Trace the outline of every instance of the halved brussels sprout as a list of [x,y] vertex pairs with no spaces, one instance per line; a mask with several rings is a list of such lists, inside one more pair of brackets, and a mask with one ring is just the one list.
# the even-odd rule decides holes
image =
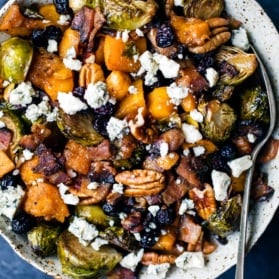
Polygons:
[[214,213],[210,216],[205,225],[212,233],[223,238],[224,238],[229,234],[239,228],[241,209],[241,199],[240,195],[237,195],[228,200],[225,204]]
[[257,120],[266,123],[268,123],[270,119],[269,118],[269,109],[268,98],[266,92],[259,86],[255,86],[257,87],[248,88],[241,92],[240,96],[241,100],[240,111],[240,116],[242,120]]
[[247,53],[236,47],[230,46],[222,46],[216,54],[215,58],[218,65],[220,69],[221,74],[219,79],[219,83],[227,85],[237,85],[241,83],[250,76],[254,73],[258,65],[257,60],[255,54],[251,54]]
[[108,273],[120,262],[122,258],[121,254],[111,247],[107,246],[102,246],[98,251],[94,250],[91,246],[85,246],[79,242],[78,238],[76,237],[67,230],[60,235],[58,240],[57,247],[58,256],[62,266],[63,273],[67,274],[75,278],[88,278],[92,279],[96,278],[101,278]]
[[58,114],[57,121],[57,125],[66,138],[72,139],[85,146],[91,146],[97,145],[104,139],[93,127],[93,116],[89,111],[84,112],[80,112],[73,115],[70,115],[64,112],[60,109]]
[[116,219],[112,217],[105,214],[101,207],[97,205],[79,205],[75,208],[77,216],[85,218],[88,222],[95,224],[93,225],[98,225],[103,227],[107,227],[110,225],[110,221],[111,222],[115,223]]
[[201,124],[201,130],[205,137],[211,140],[215,143],[221,143],[229,138],[237,118],[236,112],[226,103],[222,103],[219,101],[214,99],[208,102],[203,102],[199,104],[198,109],[203,114],[204,118],[203,122]]
[[137,249],[135,237],[130,233],[122,227],[118,227],[114,226],[113,227],[109,227],[99,233],[102,238],[109,241],[111,244],[121,248],[128,251],[132,251],[136,249]]
[[185,0],[183,10],[184,8],[184,15],[187,17],[194,17],[202,19],[207,19],[217,17],[219,17],[224,9],[224,1],[222,0]]
[[[106,24],[111,28],[119,30],[134,30],[143,26],[151,21],[157,10],[158,6],[155,0],[150,0],[143,1],[137,0],[130,0],[126,1],[120,0],[106,0],[102,1],[98,0],[87,0],[86,5],[93,8],[100,7],[106,19]],[[74,6],[76,9],[76,2]],[[84,3],[86,1],[80,1]]]
[[59,228],[57,227],[53,227],[45,224],[41,224],[31,229],[27,234],[28,242],[30,243],[32,248],[37,255],[44,257],[50,256],[56,254],[57,247],[56,244],[59,234]]
[[7,80],[11,82],[18,83],[24,81],[29,69],[32,60],[33,54],[33,48],[31,42],[27,40],[17,37],[13,37],[8,39],[1,44],[0,51],[0,76],[3,80]]

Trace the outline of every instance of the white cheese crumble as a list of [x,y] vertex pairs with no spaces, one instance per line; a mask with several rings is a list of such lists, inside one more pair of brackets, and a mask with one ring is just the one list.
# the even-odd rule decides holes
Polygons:
[[94,250],[99,251],[101,246],[105,245],[109,243],[108,240],[103,239],[99,237],[96,237],[92,243],[91,242],[91,246]]
[[167,156],[168,152],[169,152],[169,148],[168,143],[164,142],[161,142],[160,145],[160,156],[163,157]]
[[6,124],[2,121],[0,119],[0,129],[3,128],[7,127],[6,126]]
[[123,194],[124,188],[123,184],[119,183],[115,183],[113,184],[112,193],[116,193]]
[[203,268],[205,265],[204,257],[202,252],[185,252],[176,258],[175,262],[177,267],[182,269],[185,270],[193,268]]
[[99,183],[92,181],[94,182],[90,182],[87,186],[87,189],[91,190],[95,190],[99,187]]
[[3,117],[4,116],[4,112],[1,110],[0,111],[0,117]]
[[68,231],[72,233],[74,235],[79,239],[80,243],[86,246],[93,240],[97,237],[99,233],[95,226],[95,225],[89,223],[84,219],[80,217],[74,216],[74,217],[68,228]]
[[170,102],[177,106],[180,105],[180,104],[184,98],[188,96],[189,90],[189,88],[181,86],[178,86],[175,82],[171,84],[167,88],[167,93],[169,97],[171,100]]
[[12,220],[25,194],[25,192],[20,185],[15,186],[17,187],[9,186],[8,185],[7,189],[3,190],[0,187],[0,203],[1,205],[0,210],[0,214],[5,216],[11,220]]
[[243,156],[230,161],[227,163],[231,169],[232,173],[232,176],[237,177],[239,177],[243,172],[247,170],[253,165],[253,161],[251,160],[251,156],[249,155],[245,155]]
[[65,56],[67,57],[63,58],[63,62],[66,68],[67,68],[74,71],[80,71],[80,70],[82,66],[82,62],[80,60],[76,59],[75,59],[71,57]]
[[228,195],[227,191],[231,183],[231,178],[224,172],[214,170],[211,172],[211,176],[214,192],[216,201],[222,201],[226,199]]
[[141,240],[141,236],[140,233],[133,233],[134,236],[137,241],[140,241]]
[[250,133],[247,134],[247,138],[250,144],[251,143],[256,143],[254,142],[258,139],[257,138],[254,134]]
[[203,117],[202,113],[197,110],[198,109],[192,109],[194,110],[190,111],[190,117],[194,120],[200,123],[203,122]]
[[250,45],[247,33],[245,28],[241,27],[240,28],[232,30],[231,42],[233,46],[237,47],[245,51],[249,49]]
[[48,122],[51,122],[56,120],[57,111],[55,110],[51,111],[51,107],[48,101],[48,98],[46,97],[38,104],[32,104],[27,107],[25,114],[26,118],[32,122],[33,123],[37,120],[42,116],[45,116]]
[[10,92],[9,101],[10,104],[15,105],[23,106],[24,107],[32,103],[32,97],[36,95],[36,93],[32,86],[31,82],[27,81],[29,82],[24,82],[20,83],[17,87]]
[[155,279],[162,279],[166,278],[166,275],[171,265],[168,263],[161,263],[163,264],[152,265],[154,264],[148,265],[146,272],[147,275],[152,275],[152,278]]
[[77,196],[70,193],[68,193],[69,187],[67,186],[63,183],[59,183],[57,186],[59,190],[60,195],[63,200],[65,204],[73,205],[77,205],[79,202],[79,198]]
[[177,6],[184,7],[184,0],[174,0],[174,5]]
[[80,111],[83,110],[87,109],[87,105],[84,103],[78,98],[73,95],[72,92],[66,93],[62,92],[58,92],[58,96],[57,99],[59,103],[60,106],[64,112],[71,115],[75,114]]
[[183,199],[180,205],[178,213],[179,215],[183,215],[187,210],[191,210],[195,208],[195,206],[193,200],[185,198],[186,199]]
[[194,153],[195,157],[196,157],[200,156],[204,154],[206,150],[204,146],[201,146],[197,145],[199,146],[194,146],[192,149]]
[[121,32],[121,38],[124,43],[128,42],[129,38],[129,30],[125,30]]
[[116,139],[121,139],[129,131],[127,122],[125,119],[121,120],[115,117],[111,117],[107,124],[106,128],[109,136],[110,140],[113,141]]
[[210,67],[211,68],[207,68],[206,71],[205,76],[209,84],[209,86],[210,88],[215,86],[217,83],[219,78],[219,74],[218,73],[214,68]]
[[57,41],[53,39],[49,39],[48,42],[47,51],[51,53],[57,52],[58,50],[58,45]]
[[153,54],[153,59],[158,63],[159,67],[159,69],[162,73],[165,78],[175,78],[178,76],[179,68],[180,70],[180,65],[175,61],[171,59],[164,55],[156,53]]
[[160,209],[160,206],[158,205],[152,205],[148,207],[148,211],[155,217],[157,213]]
[[137,89],[134,85],[130,85],[132,86],[129,86],[128,91],[130,94],[135,94],[139,91]]
[[28,161],[26,160],[31,160],[34,154],[33,152],[32,152],[28,149],[24,149],[22,152],[22,154],[25,160]]
[[143,256],[144,252],[144,249],[141,249],[137,252],[132,252],[127,255],[120,261],[120,265],[125,268],[129,269],[133,271],[135,271],[136,268],[138,264],[141,260]]
[[186,123],[183,123],[182,126],[182,131],[185,137],[185,141],[188,143],[194,143],[202,139],[202,135],[198,129],[194,126]]
[[110,99],[109,93],[107,89],[106,83],[101,81],[99,81],[95,83],[96,84],[90,83],[85,91],[84,98],[87,102],[87,103],[91,108],[95,109],[99,108],[107,103]]
[[135,31],[137,35],[137,36],[142,37],[144,36],[144,34],[142,30],[138,28],[135,30]]
[[62,25],[68,25],[71,20],[71,16],[69,15],[60,15],[59,20],[58,18],[57,24]]

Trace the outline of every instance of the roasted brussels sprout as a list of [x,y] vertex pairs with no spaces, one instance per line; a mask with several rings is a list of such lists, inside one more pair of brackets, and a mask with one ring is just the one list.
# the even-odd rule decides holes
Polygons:
[[11,131],[12,131],[13,136],[12,137],[12,141],[9,147],[9,152],[12,158],[13,157],[19,148],[19,142],[22,137],[24,133],[24,127],[22,119],[13,111],[9,108],[7,104],[3,103],[0,106],[0,111],[2,111],[2,116],[0,116],[0,121],[2,121],[5,125],[5,127]]
[[114,226],[113,227],[109,227],[99,233],[100,237],[104,239],[109,241],[111,244],[121,248],[128,251],[132,251],[132,250],[136,249],[136,241],[134,236],[122,227],[118,227]]
[[212,96],[217,99],[221,102],[224,102],[230,99],[234,91],[235,86],[221,84],[212,92]]
[[201,124],[201,130],[205,137],[211,140],[215,143],[221,143],[229,138],[237,118],[236,113],[233,108],[232,108],[226,103],[222,103],[214,99],[208,102],[203,102],[199,104],[198,108],[205,118]]
[[[85,5],[95,8],[100,7],[106,19],[106,24],[111,28],[119,30],[134,30],[143,26],[151,21],[157,10],[158,4],[153,0],[148,0],[144,1],[134,0],[125,1],[121,0],[106,0],[102,1],[96,0],[87,0]],[[77,5],[75,2],[75,6]]]
[[219,68],[219,72],[221,73],[219,80],[219,83],[227,85],[237,85],[241,83],[255,72],[258,64],[255,54],[251,54],[247,53],[236,47],[230,46],[222,46],[216,54],[215,58]]
[[93,115],[89,112],[83,112],[77,113],[73,115],[69,115],[61,110],[59,110],[57,121],[57,125],[66,138],[72,139],[85,146],[98,145],[104,138],[98,133],[96,131],[93,127]]
[[115,218],[112,217],[105,214],[103,210],[100,206],[96,205],[79,205],[75,208],[77,216],[85,218],[88,222],[89,222],[102,227],[108,227],[112,221],[113,224],[114,222],[115,224]]
[[194,17],[202,19],[207,19],[217,17],[219,17],[224,9],[224,1],[222,0],[185,0],[183,10],[184,8],[184,15],[187,17]]
[[30,41],[17,37],[13,37],[8,39],[1,44],[0,51],[0,59],[1,63],[0,70],[0,76],[3,80],[7,80],[11,82],[18,83],[24,81],[29,69],[32,60],[33,54],[33,48]]
[[240,218],[241,210],[241,199],[240,195],[237,195],[228,200],[225,204],[209,217],[208,221],[204,225],[214,234],[222,238],[224,238],[232,232],[238,229],[239,227]]
[[248,88],[243,91],[240,95],[241,101],[240,112],[240,116],[242,120],[253,120],[260,121],[266,123],[270,122],[269,121],[269,109],[268,98],[266,92],[259,86],[255,86],[257,87]]
[[57,249],[56,244],[59,234],[60,231],[58,227],[55,227],[44,224],[40,224],[32,229],[27,233],[27,239],[35,253],[43,257],[51,256],[51,255],[55,254]]
[[96,278],[100,278],[109,272],[120,262],[122,258],[121,254],[111,247],[107,246],[102,246],[99,251],[94,250],[91,246],[85,246],[80,243],[77,237],[67,231],[65,231],[60,235],[58,240],[57,247],[58,256],[60,260],[62,267],[62,271],[66,274],[70,275],[74,278],[81,278],[85,279],[88,278],[92,279]]

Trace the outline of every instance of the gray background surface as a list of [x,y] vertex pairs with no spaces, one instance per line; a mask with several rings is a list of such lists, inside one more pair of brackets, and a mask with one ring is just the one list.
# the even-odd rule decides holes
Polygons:
[[[279,278],[279,243],[278,239],[279,231],[279,212],[277,212],[266,231],[253,248],[247,257],[246,262],[246,279],[275,279]],[[0,279],[49,279],[53,278],[42,273],[24,261],[17,255],[13,251],[5,241],[0,236]],[[271,18],[278,30],[279,28],[279,0],[258,0],[266,12]],[[234,278],[234,268],[232,268],[217,279],[230,279]],[[7,1],[0,0],[0,7]],[[278,47],[278,56],[279,54],[279,45]]]

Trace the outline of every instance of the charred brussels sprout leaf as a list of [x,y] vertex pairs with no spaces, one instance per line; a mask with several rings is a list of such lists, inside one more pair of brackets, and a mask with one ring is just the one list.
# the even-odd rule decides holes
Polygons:
[[40,224],[32,229],[27,233],[28,242],[30,243],[32,248],[37,255],[44,257],[50,256],[56,253],[57,246],[56,245],[57,240],[59,235],[59,228],[55,227],[52,227],[44,224]]
[[150,0],[143,1],[135,0],[130,0],[126,1],[120,0],[106,0],[102,1],[98,0],[90,0],[86,1],[88,6],[90,6],[94,8],[99,6],[101,9],[106,19],[106,24],[111,28],[119,30],[134,30],[143,26],[151,21],[157,10],[158,6],[155,0]]
[[226,236],[239,228],[240,217],[241,211],[241,199],[240,195],[238,195],[230,199],[219,209],[213,214],[210,216],[206,224],[205,224],[208,229],[214,234],[221,237],[221,238],[225,238]]
[[210,18],[219,17],[224,9],[224,1],[222,0],[185,0],[184,3],[184,15],[187,17],[194,17],[202,19],[208,19]]
[[62,271],[66,274],[70,275],[74,278],[80,278],[84,279],[88,278],[93,279],[101,278],[108,273],[120,262],[122,258],[121,254],[111,247],[107,246],[101,246],[99,251],[94,250],[91,246],[85,246],[80,243],[78,239],[74,235],[67,231],[65,231],[60,235],[58,240],[57,247],[58,256],[60,260],[62,267]]
[[32,60],[33,54],[33,48],[30,41],[16,37],[12,37],[1,44],[0,51],[0,59],[1,63],[0,70],[0,75],[3,80],[8,80],[15,83],[19,83],[24,81],[29,69]]
[[127,231],[122,227],[118,227],[114,226],[115,227],[109,227],[107,228],[103,231],[99,233],[102,238],[107,240],[112,244],[125,250],[130,251],[136,249],[136,241],[133,235]]
[[215,143],[221,143],[229,138],[237,118],[236,113],[233,108],[231,108],[228,104],[219,102],[218,100],[212,100],[206,103],[199,104],[199,109],[205,118],[201,124],[201,130],[205,137],[211,140]]
[[219,83],[227,85],[237,85],[241,83],[255,72],[258,64],[255,54],[251,54],[247,53],[236,47],[228,46],[222,46],[216,55],[216,60],[220,69],[221,74],[219,79]]
[[57,125],[66,138],[72,139],[85,146],[94,146],[99,144],[104,138],[93,128],[93,115],[89,112],[82,112],[72,115],[67,114],[61,110],[59,110],[57,121]]
[[77,215],[84,218],[89,222],[102,227],[108,227],[110,223],[111,222],[115,222],[115,218],[112,217],[105,214],[101,207],[97,205],[78,205],[75,210]]
[[256,120],[261,121],[265,123],[269,123],[269,109],[268,98],[266,92],[259,86],[255,87],[246,89],[242,92],[240,96],[241,100],[241,108],[240,115],[242,120]]

